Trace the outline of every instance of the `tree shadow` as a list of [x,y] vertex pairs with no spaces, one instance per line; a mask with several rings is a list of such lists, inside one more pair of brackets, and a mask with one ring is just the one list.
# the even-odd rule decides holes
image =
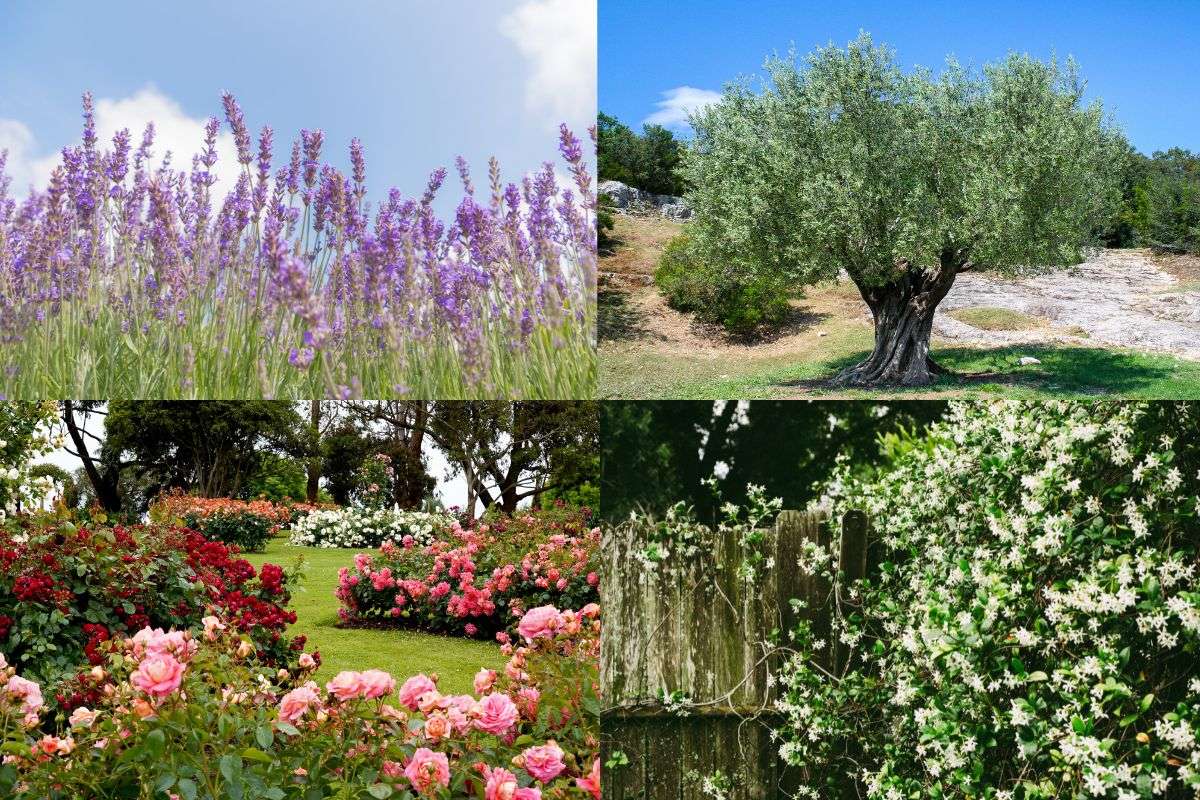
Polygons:
[[729,344],[740,345],[760,345],[769,344],[803,332],[820,324],[830,317],[829,313],[811,311],[791,305],[781,320],[760,325],[750,331],[742,332],[732,332],[717,324],[694,320],[695,331]]
[[623,291],[601,288],[598,293],[597,301],[598,321],[598,336],[600,341],[628,341],[642,338],[649,333],[646,324],[646,314],[629,303],[629,294]]
[[[950,371],[931,385],[918,387],[882,387],[860,391],[876,394],[898,395],[964,389],[1023,388],[1055,393],[1120,396],[1139,392],[1171,378],[1175,371],[1169,356],[1084,347],[1014,345],[991,348],[954,347],[934,349],[931,354],[938,364]],[[780,386],[803,389],[817,393],[840,391],[829,385],[829,380],[840,371],[859,363],[870,354],[867,349],[828,361],[820,378],[781,382]],[[1039,360],[1038,364],[1021,365],[1018,359],[1029,355]]]

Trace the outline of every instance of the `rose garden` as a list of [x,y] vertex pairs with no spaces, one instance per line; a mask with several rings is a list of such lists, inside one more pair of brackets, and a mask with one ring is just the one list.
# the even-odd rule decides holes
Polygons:
[[[337,504],[322,490],[312,503],[287,498],[207,496],[176,487],[148,495],[144,513],[106,511],[99,503],[68,505],[69,492],[34,461],[59,447],[62,409],[54,404],[10,403],[0,405],[0,677],[0,795],[25,798],[140,797],[204,798],[431,797],[539,798],[599,796],[599,536],[588,509],[563,496],[508,511],[492,506],[479,515],[453,510],[395,508],[399,463],[377,453],[361,457],[352,499]],[[116,439],[118,408],[108,408],[108,443]]]

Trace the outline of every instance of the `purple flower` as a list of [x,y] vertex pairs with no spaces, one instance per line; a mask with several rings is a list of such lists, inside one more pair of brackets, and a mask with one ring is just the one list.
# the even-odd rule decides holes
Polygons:
[[241,108],[231,93],[225,92],[222,96],[226,117],[233,133],[240,163],[248,166],[251,162],[251,140]]

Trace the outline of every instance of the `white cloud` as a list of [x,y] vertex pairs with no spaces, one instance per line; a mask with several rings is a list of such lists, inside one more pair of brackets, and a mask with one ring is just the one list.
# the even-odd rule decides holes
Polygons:
[[[160,165],[167,152],[172,153],[171,164],[174,169],[190,169],[192,157],[203,149],[206,117],[190,117],[179,104],[152,85],[147,85],[130,96],[121,98],[96,98],[95,103],[96,127],[101,149],[109,149],[113,134],[122,129],[130,129],[132,150],[138,148],[146,123],[153,121],[156,128],[151,166]],[[7,173],[13,178],[11,193],[19,198],[32,186],[41,190],[47,186],[53,168],[60,162],[60,147],[47,154],[55,143],[40,144],[29,127],[18,120],[0,119],[0,149],[9,149]],[[233,186],[240,171],[232,135],[224,129],[217,138],[218,160],[214,170],[219,182],[213,188],[215,198],[221,198]],[[219,98],[214,98],[214,111],[220,111]]]
[[667,127],[681,128],[687,126],[689,114],[697,110],[720,101],[722,95],[718,92],[687,86],[680,86],[668,90],[662,93],[663,99],[656,104],[657,110],[645,119],[644,123],[661,125]]
[[37,158],[35,137],[27,125],[17,120],[9,119],[0,119],[0,151],[7,151],[5,173],[11,180],[9,195],[18,198],[23,197],[31,186],[45,187],[55,158]]
[[500,21],[500,32],[514,41],[517,48],[530,63],[532,70],[526,89],[526,105],[537,113],[547,115],[547,122],[555,126],[564,121],[574,128],[593,125],[596,113],[597,55],[597,0],[526,0]]

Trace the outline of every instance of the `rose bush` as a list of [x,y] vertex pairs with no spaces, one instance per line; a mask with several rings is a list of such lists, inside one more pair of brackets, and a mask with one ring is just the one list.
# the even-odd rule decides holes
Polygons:
[[104,643],[143,628],[199,629],[206,617],[217,619],[253,641],[257,657],[270,665],[284,665],[293,660],[304,643],[303,636],[289,642],[283,635],[287,625],[295,622],[295,614],[287,609],[293,576],[274,564],[264,564],[259,571],[237,555],[237,549],[210,540],[192,530],[164,525],[100,528],[77,527],[69,523],[41,524],[28,519],[0,527],[0,653],[25,676],[49,688],[56,707],[67,713],[89,696],[78,676],[80,670],[104,662]]
[[830,580],[838,607],[832,635],[852,653],[844,674],[830,675],[821,656],[831,647],[802,623],[788,646],[796,652],[783,671],[781,754],[809,779],[802,796],[826,798],[994,798],[998,800],[1193,797],[1200,791],[1200,514],[1200,418],[1191,404],[1040,403],[1014,401],[953,405],[949,417],[921,438],[891,437],[892,463],[873,475],[840,463],[823,500],[834,512],[864,509],[871,519],[882,566],[877,576],[847,585],[836,573],[836,552],[809,546],[799,565]]
[[87,675],[98,688],[96,704],[79,708],[57,729],[45,734],[35,728],[42,705],[39,687],[0,662],[0,727],[5,755],[0,768],[0,794],[24,799],[147,796],[150,791],[189,800],[199,797],[282,798],[482,797],[488,800],[599,798],[599,718],[598,679],[600,608],[595,604],[576,611],[555,611],[549,633],[504,648],[509,660],[503,671],[480,670],[473,695],[445,695],[438,690],[436,676],[416,675],[400,684],[380,670],[341,673],[320,688],[304,671],[272,670],[245,656],[254,646],[230,630],[214,629],[200,636],[149,631],[108,644],[106,663]]
[[334,548],[374,548],[389,542],[400,544],[405,542],[424,547],[442,537],[456,519],[451,514],[371,508],[367,509],[344,508],[318,510],[304,515],[293,525],[289,543],[293,545]]
[[466,530],[455,521],[441,538],[423,546],[417,540],[385,543],[378,553],[355,555],[353,567],[340,569],[337,596],[342,603],[339,614],[345,623],[388,623],[443,632],[488,636],[512,627],[526,611],[537,606],[578,607],[598,600],[598,571],[599,528],[589,528],[587,511],[558,508],[490,518]]

